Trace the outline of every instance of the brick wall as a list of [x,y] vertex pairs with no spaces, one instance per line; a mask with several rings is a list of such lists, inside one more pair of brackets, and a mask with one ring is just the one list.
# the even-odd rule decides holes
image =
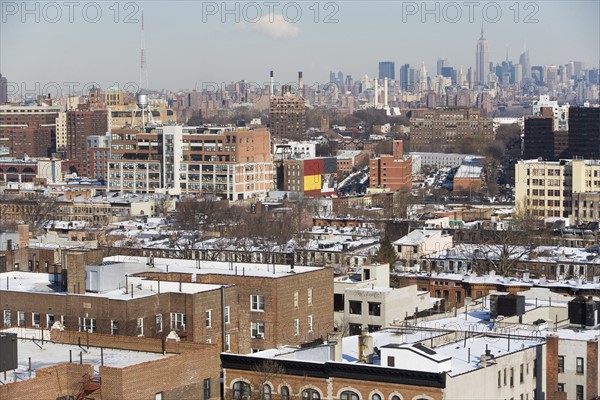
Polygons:
[[80,252],[73,252],[65,255],[65,259],[67,274],[67,289],[68,293],[77,294],[85,294],[85,263],[84,254]]
[[205,379],[210,379],[211,392],[210,399],[218,399],[220,395],[220,389],[219,350],[217,346],[206,346],[203,350],[184,353],[167,358],[135,365],[121,369],[109,367],[100,367],[100,374],[102,378],[102,400],[141,399],[150,399],[155,397],[156,393],[162,392],[164,400],[191,399],[203,399],[203,383]]
[[[51,332],[51,339],[53,342],[67,344],[80,344],[85,347],[88,346],[138,351],[162,353],[163,349],[163,343],[161,339],[151,338],[142,338],[126,336],[117,336],[70,331],[61,331],[54,328]],[[168,353],[179,353],[209,349],[217,346],[199,343],[187,342],[177,342],[168,340],[164,342],[164,350]]]
[[598,395],[598,349],[598,340],[587,341],[586,358],[586,375],[585,398],[588,399],[596,398]]
[[[265,349],[279,346],[283,344],[295,345],[321,337],[326,337],[327,332],[333,332],[333,269],[322,269],[310,273],[292,274],[279,278],[221,275],[214,274],[206,275],[198,275],[197,279],[203,283],[218,284],[228,283],[235,285],[236,291],[233,298],[226,296],[226,304],[233,303],[236,307],[232,307],[232,312],[237,308],[237,321],[233,321],[229,328],[237,334],[239,349],[231,348],[232,352],[248,353],[253,349]],[[251,322],[264,322],[265,328],[265,335],[263,339],[251,338]],[[251,311],[251,299],[252,295],[264,295],[264,311]],[[294,319],[298,319],[300,323],[300,334],[296,336],[293,329]],[[313,315],[313,332],[307,332],[308,315]],[[312,305],[308,306],[308,288],[312,289]],[[294,308],[294,291],[298,291],[298,307]]]
[[54,400],[58,397],[65,396],[72,396],[77,394],[81,386],[82,378],[85,374],[91,372],[93,368],[89,365],[71,364],[60,364],[50,367],[36,370],[34,378],[18,382],[0,385],[0,399],[23,399]]
[[567,400],[567,392],[558,392],[558,345],[559,337],[553,334],[549,334],[546,339],[546,366],[545,370],[546,374],[546,393],[547,395],[546,400]]

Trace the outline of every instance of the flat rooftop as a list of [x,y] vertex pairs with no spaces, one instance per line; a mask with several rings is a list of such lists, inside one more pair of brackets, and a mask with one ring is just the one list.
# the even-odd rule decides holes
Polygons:
[[[429,331],[418,327],[409,327],[398,329],[386,329],[368,334],[373,337],[373,346],[379,348],[401,348],[407,345],[419,343],[423,353],[427,353],[427,357],[442,360],[451,359],[451,367],[448,373],[452,377],[484,367],[481,363],[481,357],[488,349],[495,359],[545,343],[545,337],[519,336],[514,336],[509,339],[507,336],[497,335],[492,338],[482,334],[469,338],[465,343],[462,339],[438,346],[430,347],[430,341],[435,338],[444,335],[444,332]],[[270,349],[247,355],[249,357],[255,357],[279,359],[290,359],[301,361],[320,363],[333,363],[327,344],[303,349],[287,346],[277,349]],[[358,336],[343,337],[342,346],[342,360],[336,362],[345,363],[358,363]],[[382,366],[380,358],[376,356],[372,360],[371,366],[404,370],[412,370],[414,366],[401,360],[397,361],[395,367]]]
[[[160,258],[154,258],[153,263],[154,267],[157,271],[196,274],[212,274],[269,278],[280,278],[289,276],[292,274],[307,273],[324,269],[323,267],[303,266],[295,265],[292,272],[291,266],[283,264],[247,263],[235,262],[207,261],[182,259]],[[149,257],[121,256],[104,257],[104,262],[121,262],[146,264]]]
[[[35,371],[42,368],[51,367],[58,364],[69,363],[71,350],[73,363],[79,363],[81,351],[83,364],[92,364],[96,372],[101,365],[118,368],[124,368],[130,366],[173,356],[172,354],[155,353],[107,348],[103,348],[103,358],[99,347],[70,345],[53,343],[45,339],[43,345],[40,339],[38,331],[32,329],[12,328],[2,330],[2,332],[17,333],[18,338],[17,343],[18,369],[7,372],[5,381],[4,374],[0,374],[0,381],[4,384],[22,381],[36,377]],[[29,371],[29,358],[31,358],[32,371]],[[34,336],[38,340],[33,340]]]
[[[67,292],[60,291],[60,286],[54,283],[54,274],[14,271],[12,272],[0,273],[0,291],[11,291],[60,295],[67,295]],[[125,287],[119,288],[98,293],[92,292],[76,295],[83,296],[107,298],[117,300],[128,300],[157,295],[159,287],[158,281],[141,277],[128,277],[128,287],[126,292]],[[172,292],[191,294],[221,289],[222,285],[193,283],[176,282],[160,281],[160,294]],[[133,285],[133,296],[131,292],[131,285]]]

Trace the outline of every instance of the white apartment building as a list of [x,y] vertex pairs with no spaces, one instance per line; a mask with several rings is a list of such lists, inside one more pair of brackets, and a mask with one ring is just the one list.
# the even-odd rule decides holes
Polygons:
[[[583,218],[583,213],[575,212],[579,207],[589,208],[587,204],[579,204],[579,194],[600,192],[600,160],[567,160],[553,161],[523,160],[516,163],[515,184],[515,200],[518,207],[523,207],[531,211],[533,216],[544,218],[568,218],[571,224],[593,221],[600,218],[599,213],[592,207]],[[581,214],[581,218],[576,217],[575,214]]]
[[568,123],[569,105],[568,103],[561,106],[559,106],[557,101],[550,101],[550,95],[540,95],[539,100],[534,101],[532,105],[533,110],[533,116],[542,116],[542,108],[552,108],[553,126],[555,131],[568,131]]

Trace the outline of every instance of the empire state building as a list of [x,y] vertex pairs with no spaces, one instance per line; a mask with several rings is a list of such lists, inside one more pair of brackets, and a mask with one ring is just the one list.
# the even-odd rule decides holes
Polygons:
[[477,83],[484,86],[487,82],[489,70],[489,55],[488,42],[484,35],[483,25],[481,31],[481,36],[477,43],[476,50],[476,79]]

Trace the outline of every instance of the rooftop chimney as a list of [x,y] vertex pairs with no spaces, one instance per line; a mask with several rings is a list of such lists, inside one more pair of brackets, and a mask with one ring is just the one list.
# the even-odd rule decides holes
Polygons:
[[86,277],[85,268],[85,260],[83,252],[68,252],[65,256],[67,275],[67,280],[66,284],[68,293],[73,294],[85,294],[85,275]]

